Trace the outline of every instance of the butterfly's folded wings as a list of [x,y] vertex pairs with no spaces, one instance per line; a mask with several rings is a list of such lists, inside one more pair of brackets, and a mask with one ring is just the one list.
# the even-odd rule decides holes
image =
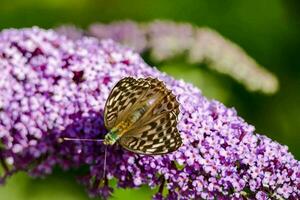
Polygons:
[[160,115],[146,123],[142,124],[144,125],[131,130],[127,134],[120,138],[120,144],[125,148],[136,153],[147,154],[155,155],[168,153],[176,150],[180,147],[182,143],[180,135],[176,127],[177,122],[176,115],[172,112],[167,112],[169,113],[164,113]]
[[151,78],[141,79],[136,79],[129,77],[127,77],[118,82],[118,83],[113,89],[108,99],[105,110],[105,124],[108,129],[110,129],[120,122],[127,118],[133,110],[143,104],[149,105],[149,108],[141,118],[129,128],[127,132],[120,138],[119,143],[126,149],[138,153],[154,155],[157,154],[164,154],[174,151],[180,147],[182,143],[180,135],[177,129],[177,117],[179,113],[179,104],[172,92],[165,87],[164,83],[156,79]]
[[122,79],[114,86],[108,98],[105,106],[104,115],[104,119],[105,125],[107,129],[111,129],[121,121],[125,119],[126,117],[130,112],[134,104],[136,104],[138,99],[144,92],[149,87],[147,82],[141,81],[139,81],[131,77],[127,77]]

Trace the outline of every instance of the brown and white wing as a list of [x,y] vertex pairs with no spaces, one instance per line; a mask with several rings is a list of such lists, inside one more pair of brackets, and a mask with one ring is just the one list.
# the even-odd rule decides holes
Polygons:
[[142,97],[149,86],[148,82],[143,79],[135,79],[131,77],[127,77],[122,79],[114,86],[106,102],[105,108],[104,111],[104,120],[106,128],[109,129],[113,128],[115,125],[126,118],[127,115],[130,111],[133,105],[139,101],[137,100]]
[[144,116],[133,125],[124,136],[121,137],[119,143],[126,149],[137,153],[148,154],[163,154],[171,152],[177,150],[181,146],[182,142],[180,135],[177,129],[177,117],[179,113],[179,104],[174,96],[171,91],[167,89],[163,83],[157,79],[147,78],[146,80],[149,82],[150,86],[144,95],[140,100],[144,102],[149,102],[150,108],[144,115]]
[[[176,126],[177,124],[177,117],[174,112],[166,112],[157,116],[143,125],[142,127],[131,130],[130,134],[126,134],[120,138],[119,142],[122,147],[128,150],[136,153],[154,155],[164,154],[172,152],[178,149],[182,145],[182,140]],[[134,131],[135,133],[131,132]]]

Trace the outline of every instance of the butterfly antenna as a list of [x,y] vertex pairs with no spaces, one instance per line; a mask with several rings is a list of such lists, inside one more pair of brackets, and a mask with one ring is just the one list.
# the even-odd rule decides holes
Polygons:
[[61,137],[63,138],[59,138],[58,141],[60,143],[64,142],[65,141],[79,141],[94,142],[102,142],[105,140],[101,139],[85,139],[75,138]]
[[105,146],[105,150],[104,159],[104,166],[103,179],[105,180],[106,173],[106,169],[107,155],[107,146]]

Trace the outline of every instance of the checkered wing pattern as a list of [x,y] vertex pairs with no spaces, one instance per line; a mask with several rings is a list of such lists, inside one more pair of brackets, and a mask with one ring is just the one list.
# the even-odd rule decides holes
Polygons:
[[150,120],[141,126],[136,128],[132,130],[127,134],[120,138],[120,144],[127,150],[142,154],[156,155],[163,154],[175,151],[181,146],[182,142],[180,135],[176,127],[177,123],[177,118],[174,112],[166,112],[161,114]]
[[155,155],[168,153],[177,150],[181,146],[182,142],[180,135],[177,129],[177,117],[179,113],[179,104],[171,91],[167,89],[163,82],[152,78],[141,79],[148,84],[144,88],[144,92],[138,99],[137,105],[132,106],[135,108],[145,104],[149,106],[146,112],[136,123],[132,125],[124,136],[121,137],[119,143],[126,149],[137,153]]
[[120,122],[125,120],[132,110],[133,106],[136,105],[140,97],[144,95],[145,91],[150,85],[142,79],[135,79],[131,77],[127,77],[122,79],[115,85],[110,94],[106,103],[104,113],[104,120],[106,128],[110,130],[112,128]]

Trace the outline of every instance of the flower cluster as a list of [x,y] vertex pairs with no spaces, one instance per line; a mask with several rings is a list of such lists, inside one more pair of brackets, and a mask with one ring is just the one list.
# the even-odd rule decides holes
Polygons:
[[70,24],[68,25],[63,25],[56,28],[55,31],[61,35],[65,35],[66,36],[70,39],[73,40],[77,40],[82,38],[85,34],[83,30],[79,28],[78,28],[75,26]]
[[[89,35],[99,38],[100,40],[105,39],[111,39],[129,47],[134,49],[135,51],[140,53],[141,52],[145,51],[148,47],[147,46],[147,41],[145,31],[141,26],[136,23],[132,21],[127,20],[127,21],[114,22],[110,24],[100,24],[100,23],[89,25],[88,31]],[[65,35],[69,36],[69,33]]]
[[250,91],[260,91],[267,94],[275,93],[278,89],[278,81],[275,75],[274,75],[258,64],[242,49],[232,42],[228,40],[212,29],[206,28],[195,27],[187,23],[178,23],[170,21],[156,21],[140,25],[131,21],[123,21],[109,24],[92,24],[89,28],[89,33],[93,36],[102,39],[110,38],[122,44],[130,46],[139,52],[149,50],[153,59],[157,61],[163,61],[179,55],[186,54],[190,63],[206,63],[208,67],[221,73],[226,74],[245,86]]
[[225,74],[229,74],[233,77],[238,81],[243,83],[249,91],[254,91],[260,90],[266,93],[275,93],[278,89],[278,82],[277,78],[265,69],[260,66],[239,47],[233,43],[226,39],[216,32],[208,28],[199,28],[196,32],[194,43],[191,47],[189,55],[189,59],[191,63],[207,62],[211,68],[221,73]]
[[192,45],[194,41],[194,31],[193,26],[187,23],[177,23],[169,21],[155,21],[148,24],[147,28],[148,40],[148,47],[151,51],[151,54],[154,59],[158,61],[161,61],[169,59],[177,55],[180,55],[188,52]]
[[[89,190],[91,196],[101,196],[105,198],[111,195],[112,189],[109,184],[109,179],[116,178],[118,187],[133,188],[146,184],[152,188],[159,187],[158,193],[153,198],[158,199],[271,199],[300,199],[300,163],[288,151],[287,147],[281,145],[264,136],[255,133],[254,128],[239,117],[234,109],[227,108],[219,102],[206,99],[197,88],[190,84],[176,80],[145,64],[138,54],[109,40],[103,41],[86,37],[73,41],[50,30],[46,31],[38,28],[16,30],[11,28],[0,33],[0,68],[1,72],[0,89],[0,164],[4,170],[4,177],[20,170],[25,170],[34,176],[43,176],[50,174],[55,164],[65,169],[83,166],[90,166],[87,174],[82,175],[80,180]],[[103,111],[108,94],[116,82],[125,76],[140,77],[155,77],[165,82],[167,86],[177,96],[181,109],[178,126],[184,144],[176,152],[160,156],[148,156],[131,153],[116,145],[107,147],[107,159],[106,176],[103,178],[104,151],[106,147],[100,142],[59,142],[59,137],[90,138],[102,138],[106,132],[103,121]]]

